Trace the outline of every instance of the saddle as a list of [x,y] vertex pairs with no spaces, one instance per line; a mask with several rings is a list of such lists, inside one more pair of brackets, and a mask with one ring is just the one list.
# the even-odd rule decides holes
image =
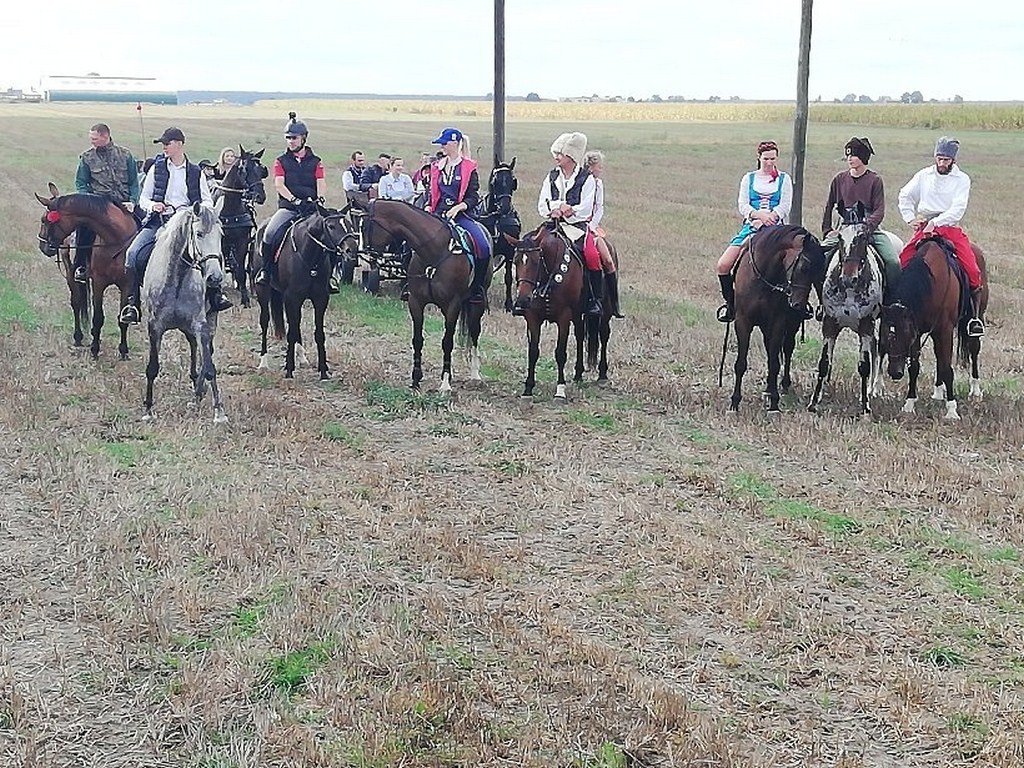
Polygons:
[[969,282],[966,271],[957,256],[954,244],[941,235],[933,234],[921,239],[917,245],[917,253],[926,243],[933,242],[941,248],[946,256],[947,264],[958,280],[959,290],[958,317],[961,321],[972,317],[971,310],[971,298]]

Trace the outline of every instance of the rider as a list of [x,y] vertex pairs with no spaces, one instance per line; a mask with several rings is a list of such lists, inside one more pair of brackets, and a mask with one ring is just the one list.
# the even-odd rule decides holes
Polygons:
[[550,150],[556,165],[547,175],[542,183],[538,200],[538,213],[554,223],[561,222],[585,227],[584,244],[573,244],[577,250],[581,251],[588,276],[589,294],[585,314],[602,315],[601,301],[603,294],[603,274],[599,252],[593,243],[593,233],[588,224],[593,214],[597,187],[595,178],[583,164],[587,141],[586,135],[578,131],[559,135],[551,146]]
[[[289,226],[298,217],[312,212],[315,202],[323,199],[326,193],[326,180],[324,168],[320,158],[307,146],[308,130],[304,123],[296,120],[296,113],[289,111],[289,121],[285,127],[286,151],[275,160],[273,171],[275,189],[278,193],[278,208],[265,227],[261,249],[263,264],[255,279],[256,283],[262,285],[268,284],[274,267],[276,253]],[[338,268],[336,264],[331,279],[330,289],[333,294],[338,292]]]
[[722,296],[725,302],[717,311],[717,319],[725,324],[735,319],[735,298],[733,269],[748,238],[763,226],[771,226],[785,223],[791,209],[793,193],[792,181],[788,174],[778,170],[778,144],[773,141],[762,141],[757,145],[756,152],[758,163],[757,170],[744,174],[740,181],[737,200],[738,210],[745,223],[717,261],[717,272],[720,283]]
[[595,180],[596,185],[593,214],[588,224],[593,233],[594,242],[599,252],[607,283],[609,301],[611,305],[612,316],[622,318],[619,301],[617,266],[611,255],[601,223],[604,215],[604,188],[602,176],[604,168],[604,154],[598,150],[591,150],[585,154],[585,165]]
[[824,210],[822,224],[823,239],[821,244],[829,257],[839,244],[839,234],[833,223],[833,210],[844,220],[848,212],[860,203],[864,209],[864,230],[871,235],[871,243],[884,263],[886,282],[886,294],[890,295],[898,282],[901,274],[899,259],[888,235],[879,228],[885,214],[885,198],[882,177],[867,167],[873,148],[867,137],[851,137],[844,148],[849,171],[841,171],[832,179]]
[[486,279],[489,275],[491,248],[490,237],[484,226],[472,216],[480,202],[479,179],[476,162],[471,159],[469,141],[457,128],[444,128],[432,143],[441,146],[443,154],[430,168],[430,194],[427,210],[454,223],[466,231],[473,242],[474,252],[474,267],[468,300],[472,303],[484,303]]
[[967,330],[969,336],[984,336],[984,326],[979,316],[981,285],[981,272],[969,240],[959,225],[968,205],[971,184],[969,176],[955,163],[960,141],[943,135],[935,144],[934,163],[916,173],[900,191],[898,205],[904,220],[916,231],[899,256],[904,267],[913,256],[920,241],[932,233],[939,235],[951,243],[968,279],[970,289],[972,318],[968,321]]
[[[138,165],[129,150],[116,144],[112,140],[109,127],[103,123],[97,123],[90,128],[89,136],[92,147],[80,155],[75,182],[76,192],[100,195],[124,206],[133,213],[139,197]],[[77,282],[84,283],[87,279],[87,264],[97,234],[87,226],[83,225],[77,228],[73,278]]]
[[[180,129],[170,126],[153,142],[164,145],[164,152],[157,156],[145,178],[141,192],[139,205],[147,214],[142,227],[127,250],[126,269],[131,290],[128,302],[121,310],[120,322],[134,324],[140,321],[139,298],[144,275],[158,231],[176,210],[197,203],[213,208],[213,203],[205,176],[198,166],[188,161],[184,151],[185,137]],[[207,297],[212,311],[223,311],[233,306],[222,293],[223,272],[204,263],[204,275],[207,280]]]

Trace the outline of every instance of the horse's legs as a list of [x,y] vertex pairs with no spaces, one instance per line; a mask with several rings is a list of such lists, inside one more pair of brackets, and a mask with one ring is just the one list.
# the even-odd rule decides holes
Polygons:
[[567,398],[565,372],[565,365],[567,361],[567,348],[570,325],[572,320],[564,315],[559,320],[557,324],[558,333],[555,350],[555,357],[558,375],[556,388],[555,397],[563,400]]
[[470,344],[468,354],[469,380],[478,381],[482,379],[480,368],[481,364],[479,348],[479,339],[481,332],[484,305],[469,303],[466,315],[467,332]]
[[606,381],[608,378],[607,346],[610,336],[611,329],[610,316],[605,314],[601,319],[600,328],[600,358],[598,370],[598,381]]
[[875,332],[874,323],[872,323],[871,350],[871,359],[872,369],[871,380],[869,386],[869,397],[879,398],[884,396],[885,392],[883,380],[883,363],[884,351],[880,346],[878,334]]
[[584,354],[586,342],[586,324],[591,322],[595,323],[599,322],[600,318],[594,317],[575,317],[572,322],[575,335],[576,345],[576,362],[574,374],[574,382],[578,384],[583,381],[584,363]]
[[100,349],[100,337],[104,321],[103,300],[103,295],[107,285],[100,283],[94,283],[92,300],[93,298],[92,341],[90,349],[92,357],[97,359]]
[[782,377],[780,383],[780,388],[783,393],[788,393],[792,385],[791,368],[792,356],[794,352],[796,343],[796,336],[795,332],[791,334],[787,333],[783,339],[782,352]]
[[[199,375],[198,365],[198,346],[196,334],[185,333],[190,349],[190,379],[195,389],[198,385]],[[201,395],[196,396],[201,398]]]
[[869,385],[872,378],[875,363],[874,356],[874,335],[873,320],[863,321],[870,324],[870,329],[864,330],[863,323],[860,332],[860,352],[858,366],[858,372],[861,378],[861,411],[862,415],[870,414]]
[[818,364],[818,375],[813,394],[808,407],[809,411],[816,412],[821,399],[824,384],[830,377],[832,361],[836,339],[839,329],[827,317],[823,323],[823,345]]
[[215,325],[208,323],[203,323],[199,332],[199,337],[202,348],[202,357],[203,361],[202,370],[196,388],[196,399],[197,405],[203,394],[202,386],[204,381],[209,381],[213,404],[213,423],[224,423],[228,421],[224,411],[217,379],[217,371],[213,357],[214,351],[214,337]]
[[88,294],[87,285],[69,279],[68,283],[70,296],[70,304],[73,314],[74,326],[73,341],[75,347],[81,347],[84,335],[82,330],[88,319]]
[[424,308],[417,296],[411,296],[408,304],[413,330],[412,337],[413,357],[412,380],[411,386],[414,390],[418,390],[423,377],[422,368],[422,352],[424,340],[423,333]]
[[528,349],[528,367],[527,376],[524,385],[523,397],[533,397],[536,380],[535,375],[536,367],[539,356],[540,340],[542,321],[531,315],[526,317]]
[[512,287],[514,279],[514,260],[510,257],[506,257],[504,268],[505,296],[505,311],[511,313],[513,309]]
[[936,379],[942,383],[945,393],[946,412],[944,418],[952,420],[959,420],[959,416],[953,388],[954,380],[954,373],[952,365],[953,345],[953,327],[932,334],[933,348],[936,360]]
[[[118,348],[119,355],[121,360],[127,360],[129,352],[127,340],[129,324],[118,321],[119,326],[120,336]],[[120,310],[129,303],[129,296],[131,289],[128,282],[128,278],[125,274],[117,285],[119,289],[119,308],[118,317],[120,317]]]
[[752,327],[745,321],[738,317],[735,322],[735,330],[737,342],[737,355],[734,366],[734,372],[735,376],[734,387],[730,402],[730,411],[737,412],[742,398],[741,394],[742,380],[747,368],[747,361]]
[[260,358],[258,366],[260,370],[269,368],[268,355],[268,331],[270,319],[270,308],[269,287],[257,287],[257,291],[260,305],[259,321],[261,332],[261,339]]
[[971,366],[971,377],[969,397],[980,400],[983,395],[980,383],[979,366],[979,358],[982,342],[981,337],[968,337],[966,343]]
[[326,294],[314,300],[314,337],[317,348],[318,362],[318,369],[321,380],[325,380],[330,378],[330,373],[327,361],[325,342],[324,317],[330,300]]
[[287,323],[287,346],[285,366],[285,378],[293,378],[294,371],[296,366],[296,345],[301,344],[301,333],[300,329],[301,315],[301,303],[289,298],[285,303],[285,312]]
[[778,382],[781,367],[782,347],[783,343],[781,337],[785,332],[784,326],[778,322],[771,330],[765,343],[768,361],[768,373],[766,391],[768,402],[768,413],[778,413],[780,396]]
[[146,371],[147,380],[146,393],[144,401],[144,411],[143,420],[152,420],[153,392],[154,381],[158,374],[160,366],[159,361],[159,355],[163,331],[158,331],[151,320],[148,327],[150,346],[150,353]]
[[443,367],[439,392],[448,393],[452,391],[451,380],[452,376],[451,363],[452,353],[454,346],[454,338],[461,306],[461,300],[453,300],[449,305],[444,313],[445,325],[444,335],[442,341]]
[[920,348],[912,350],[908,364],[908,390],[907,397],[902,410],[906,413],[914,413],[918,397],[917,386],[917,382],[920,371]]

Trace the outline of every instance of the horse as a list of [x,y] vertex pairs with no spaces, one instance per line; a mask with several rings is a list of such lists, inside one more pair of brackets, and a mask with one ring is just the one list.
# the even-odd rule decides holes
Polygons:
[[223,231],[222,252],[224,269],[232,275],[238,289],[242,306],[250,307],[248,276],[255,248],[255,205],[262,205],[267,200],[264,182],[269,170],[260,162],[265,149],[252,153],[239,144],[239,155],[224,177],[216,183],[217,201]]
[[783,224],[762,228],[749,240],[740,256],[735,278],[737,355],[734,367],[735,381],[729,409],[737,413],[741,399],[741,385],[746,369],[751,334],[756,326],[761,330],[768,361],[768,377],[765,391],[769,413],[778,413],[780,396],[779,374],[782,369],[781,390],[787,392],[791,384],[790,369],[796,334],[803,321],[811,316],[808,301],[812,286],[820,284],[825,271],[825,254],[819,242],[809,231],[798,225]]
[[602,304],[603,315],[585,318],[583,313],[587,296],[583,264],[569,247],[566,233],[546,221],[516,244],[515,258],[517,292],[512,313],[526,320],[528,347],[528,369],[522,397],[532,397],[536,382],[535,373],[539,352],[541,330],[545,321],[557,325],[555,356],[558,372],[555,397],[563,401],[567,396],[565,374],[569,331],[571,325],[576,341],[575,383],[583,381],[585,345],[591,351],[587,355],[592,368],[596,363],[597,347],[600,340],[601,355],[599,382],[607,379],[606,345],[610,331],[611,306],[606,302]]
[[[930,237],[921,241],[914,255],[904,267],[894,302],[882,308],[880,346],[888,356],[888,373],[895,380],[901,379],[905,368],[909,371],[908,393],[902,411],[914,414],[917,400],[917,381],[920,370],[920,355],[923,335],[930,334],[936,361],[936,376],[932,399],[946,401],[945,419],[956,420],[960,418],[953,390],[953,338],[956,333],[958,357],[962,365],[971,367],[970,397],[978,398],[982,396],[979,377],[978,362],[982,338],[967,335],[970,299],[966,295],[966,277],[961,284],[960,268],[950,245],[939,238]],[[978,314],[982,319],[988,302],[987,268],[982,250],[972,244],[982,274],[982,287]]]
[[[204,396],[207,380],[212,394],[214,424],[228,421],[222,405],[213,358],[213,340],[217,325],[217,312],[207,312],[205,266],[207,260],[220,261],[222,230],[216,210],[195,203],[176,212],[159,231],[145,274],[142,289],[143,306],[147,308],[150,351],[146,374],[147,380],[143,420],[153,419],[153,385],[160,368],[159,355],[162,338],[168,330],[177,329],[184,334],[189,343],[191,355],[190,374],[197,406]],[[197,348],[201,344],[202,366],[197,371]]]
[[[838,230],[839,244],[827,268],[822,290],[822,326],[823,346],[818,365],[818,378],[807,410],[815,412],[822,396],[824,383],[831,375],[833,357],[838,336],[843,329],[851,329],[860,338],[858,370],[861,380],[861,415],[870,414],[870,397],[883,395],[876,325],[883,303],[884,263],[869,247],[873,234],[865,230],[863,205],[858,203],[858,209],[848,211],[845,224]],[[882,232],[894,241],[896,252],[902,251],[902,244],[893,234]]]
[[482,212],[479,218],[491,234],[494,245],[492,272],[496,272],[504,265],[505,291],[505,312],[512,312],[513,306],[512,287],[513,283],[515,243],[519,238],[522,230],[520,218],[512,202],[513,195],[519,185],[514,173],[516,157],[509,162],[497,164],[492,170],[488,182],[488,192],[481,204]]
[[426,306],[433,304],[439,308],[444,318],[445,331],[442,341],[443,363],[440,388],[441,393],[450,393],[452,377],[451,360],[457,326],[461,345],[468,346],[469,379],[480,380],[479,340],[482,316],[486,308],[486,290],[489,286],[490,272],[485,276],[485,301],[478,303],[468,301],[474,266],[473,254],[456,252],[453,231],[446,221],[410,204],[399,201],[377,199],[371,203],[366,224],[366,245],[372,249],[380,249],[397,238],[405,239],[413,249],[407,272],[409,297],[408,306],[413,328],[412,346],[413,350],[412,389],[419,389],[422,378],[423,319]]
[[[317,202],[314,212],[293,222],[289,227],[278,250],[276,275],[268,285],[255,285],[260,308],[261,343],[259,369],[269,368],[267,341],[269,321],[273,319],[277,339],[285,337],[285,320],[287,320],[287,347],[284,376],[293,379],[297,355],[300,364],[307,365],[301,337],[301,313],[304,302],[309,299],[314,307],[314,336],[317,347],[319,376],[322,381],[330,378],[325,345],[324,319],[330,298],[329,282],[335,258],[354,258],[357,236],[349,227],[346,220],[347,211],[327,208]],[[262,241],[262,224],[256,238]],[[259,270],[254,263],[253,270]]]
[[[76,347],[82,345],[83,336],[82,327],[88,321],[90,296],[92,303],[92,340],[90,351],[94,359],[99,356],[101,331],[104,322],[103,297],[108,287],[115,284],[120,292],[120,308],[126,305],[131,287],[125,273],[125,252],[138,231],[138,221],[124,206],[105,197],[91,194],[77,194],[61,195],[54,183],[48,184],[49,198],[36,194],[36,198],[47,210],[42,216],[38,238],[40,251],[51,257],[61,252],[70,293],[70,301],[75,323],[73,339]],[[65,241],[82,223],[96,231],[97,237],[89,264],[89,282],[83,285],[74,281],[67,252],[62,250]],[[127,324],[119,323],[120,329],[119,355],[122,360],[128,357]]]

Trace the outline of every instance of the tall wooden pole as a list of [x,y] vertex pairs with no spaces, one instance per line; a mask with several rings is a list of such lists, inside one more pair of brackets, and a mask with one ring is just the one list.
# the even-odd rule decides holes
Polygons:
[[811,43],[813,0],[802,0],[802,7],[799,49],[796,112],[794,126],[792,178],[794,186],[793,199],[790,220],[793,224],[802,225],[803,182],[805,162],[806,139],[808,119],[808,103],[809,63]]
[[504,0],[494,0],[494,77],[493,100],[493,134],[494,166],[504,161],[505,135],[505,35],[504,11],[505,5]]

